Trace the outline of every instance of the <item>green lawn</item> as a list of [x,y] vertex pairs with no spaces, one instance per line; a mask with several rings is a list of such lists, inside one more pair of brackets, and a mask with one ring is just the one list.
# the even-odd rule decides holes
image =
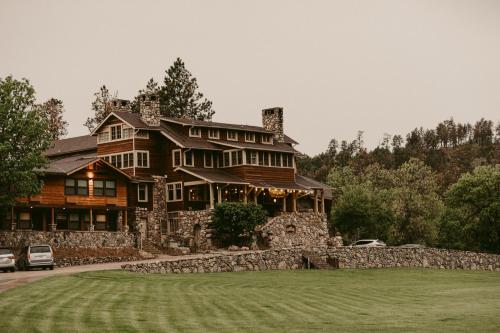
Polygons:
[[288,332],[364,332],[369,331],[392,332],[500,332],[500,273],[409,269],[379,269],[375,270],[296,271],[249,272],[233,273],[181,275],[146,275],[117,271],[84,273],[72,276],[50,278],[10,290],[0,295],[0,332]]

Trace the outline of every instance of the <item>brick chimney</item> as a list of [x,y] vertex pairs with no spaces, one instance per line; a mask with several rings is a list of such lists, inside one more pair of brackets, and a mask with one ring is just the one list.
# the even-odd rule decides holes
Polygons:
[[273,107],[275,108],[270,108],[262,110],[262,118],[263,128],[270,131],[274,132],[274,137],[277,142],[284,142],[283,119],[283,107]]
[[160,126],[160,105],[159,101],[158,96],[152,94],[144,94],[139,97],[139,109],[141,120],[145,123],[150,126]]

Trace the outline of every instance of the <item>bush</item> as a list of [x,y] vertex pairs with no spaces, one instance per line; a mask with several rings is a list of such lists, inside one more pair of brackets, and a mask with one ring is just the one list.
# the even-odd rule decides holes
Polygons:
[[241,246],[250,242],[252,233],[256,226],[266,223],[267,213],[262,207],[262,206],[251,203],[246,204],[237,202],[230,202],[228,203],[222,203],[216,206],[213,216],[212,227],[215,231],[215,238],[219,241],[221,246],[233,245],[237,245]]

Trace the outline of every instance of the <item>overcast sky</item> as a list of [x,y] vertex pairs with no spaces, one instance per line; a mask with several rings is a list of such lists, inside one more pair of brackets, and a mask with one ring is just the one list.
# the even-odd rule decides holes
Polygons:
[[364,130],[366,145],[376,147],[384,133],[403,134],[417,126],[434,127],[437,122],[453,116],[456,121],[474,121],[482,117],[500,121],[500,1],[393,0],[337,1],[15,1],[0,0],[0,78],[12,73],[16,78],[27,77],[35,87],[39,102],[54,97],[62,99],[66,108],[65,118],[69,121],[69,137],[88,133],[82,125],[89,114],[93,95],[103,83],[122,98],[132,99],[151,77],[159,81],[176,57],[181,57],[190,71],[198,78],[201,91],[214,102],[215,121],[251,124],[261,124],[261,109],[274,106],[284,106],[286,132],[301,143],[297,148],[310,155],[325,151],[330,138],[353,140],[358,130]]

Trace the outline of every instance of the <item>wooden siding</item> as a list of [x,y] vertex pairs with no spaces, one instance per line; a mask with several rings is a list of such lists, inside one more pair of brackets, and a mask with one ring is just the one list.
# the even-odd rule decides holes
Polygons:
[[[134,150],[133,149],[133,140],[131,139],[125,139],[127,140],[113,141],[102,143],[97,145],[97,153],[99,156],[112,154],[130,151]],[[139,140],[136,139],[136,145]]]
[[271,167],[253,166],[244,165],[242,166],[223,168],[222,170],[233,174],[247,181],[252,182],[252,181],[259,182],[265,181],[274,182],[280,182],[284,183],[295,182],[295,172],[293,168],[283,168]]

